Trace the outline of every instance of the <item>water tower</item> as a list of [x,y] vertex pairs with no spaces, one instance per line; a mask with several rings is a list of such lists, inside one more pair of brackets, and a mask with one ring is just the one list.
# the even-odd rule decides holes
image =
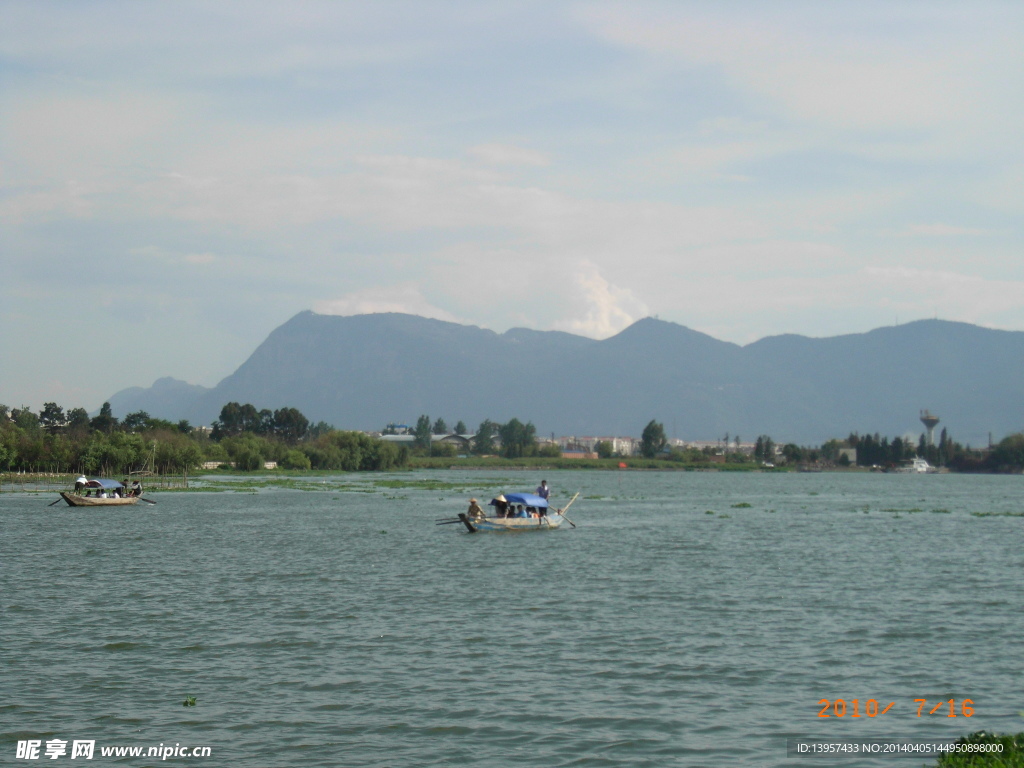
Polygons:
[[934,429],[940,421],[939,417],[932,415],[927,409],[920,411],[920,419],[927,429],[927,444],[930,446],[934,446]]

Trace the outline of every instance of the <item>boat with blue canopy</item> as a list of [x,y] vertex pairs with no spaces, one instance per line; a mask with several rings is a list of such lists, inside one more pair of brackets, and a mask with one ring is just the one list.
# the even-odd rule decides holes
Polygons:
[[575,494],[564,509],[550,508],[548,501],[539,495],[528,493],[511,493],[498,495],[487,505],[494,509],[489,515],[478,504],[476,499],[471,499],[468,512],[460,513],[456,519],[439,521],[438,525],[462,522],[470,534],[485,531],[537,531],[558,529],[564,521],[576,527],[564,514],[579,495]]

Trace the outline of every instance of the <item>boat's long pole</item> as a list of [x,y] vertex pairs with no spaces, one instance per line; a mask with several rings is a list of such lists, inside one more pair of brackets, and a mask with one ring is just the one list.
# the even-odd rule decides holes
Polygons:
[[576,527],[575,523],[565,516],[565,511],[567,510],[580,494],[580,492],[577,492],[566,506],[566,507],[559,511],[558,515],[559,514],[574,528]]

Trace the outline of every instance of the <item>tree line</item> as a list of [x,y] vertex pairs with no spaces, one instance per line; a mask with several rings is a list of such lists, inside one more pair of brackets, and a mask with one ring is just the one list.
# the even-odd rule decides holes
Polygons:
[[66,411],[55,403],[45,403],[38,414],[25,407],[12,409],[0,404],[0,471],[75,473],[112,476],[147,470],[160,474],[184,473],[211,461],[248,471],[262,469],[268,461],[284,468],[353,471],[389,470],[406,465],[409,450],[360,433],[338,430],[323,422],[312,424],[298,409],[258,410],[250,404],[231,402],[224,406],[211,431],[193,427],[186,421],[172,422],[152,417],[143,410],[126,415],[122,421],[113,416],[110,404],[106,402],[92,419],[82,407]]
[[[258,409],[251,404],[226,403],[210,430],[192,427],[186,419],[171,423],[139,410],[117,420],[107,402],[93,418],[82,408],[67,409],[48,401],[39,412],[0,405],[0,471],[62,472],[114,475],[143,470],[164,474],[188,472],[208,461],[254,471],[273,461],[283,468],[352,471],[388,470],[406,466],[410,454],[455,456],[457,447],[433,442],[432,435],[450,434],[445,421],[421,414],[413,430],[412,449],[356,432],[338,430],[323,421],[313,424],[296,408]],[[1012,472],[1024,469],[1024,432],[1010,435],[987,451],[971,450],[952,439],[944,428],[936,445],[927,445],[923,436],[917,441],[853,432],[844,440],[831,440],[816,449],[787,443],[778,452],[771,436],[759,435],[752,458],[769,464],[778,453],[786,464],[849,462],[842,448],[855,448],[858,466],[893,466],[919,455],[934,465],[969,472]],[[526,457],[558,457],[562,453],[557,445],[538,443],[535,425],[513,418],[506,422],[482,421],[469,445],[474,455],[497,455],[511,459]],[[706,463],[715,450],[670,447],[662,424],[652,419],[643,430],[639,451],[646,458],[661,458],[683,463]],[[612,443],[603,440],[594,448],[600,458],[612,458]],[[730,455],[726,436],[726,461],[749,462],[750,458],[737,450]],[[460,420],[454,427],[455,434],[467,435],[466,425]]]
[[[477,456],[496,455],[510,459],[526,457],[557,457],[562,454],[556,445],[538,443],[535,425],[531,422],[523,423],[517,418],[513,418],[502,424],[485,418],[479,425],[469,444],[470,452]],[[410,432],[413,437],[413,450],[415,455],[454,456],[458,453],[457,446],[449,444],[436,444],[431,436],[452,434],[467,435],[467,429],[463,421],[457,422],[453,432],[449,432],[445,421],[439,418],[432,423],[429,415],[421,414]],[[389,425],[384,434],[394,433],[393,425]]]

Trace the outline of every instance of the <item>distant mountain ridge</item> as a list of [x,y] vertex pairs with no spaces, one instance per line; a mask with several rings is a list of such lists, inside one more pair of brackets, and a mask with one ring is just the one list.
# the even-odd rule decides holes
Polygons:
[[686,439],[716,439],[728,432],[748,440],[767,433],[777,440],[813,444],[857,430],[891,435],[923,431],[916,415],[924,407],[939,415],[958,441],[975,443],[1024,428],[1024,332],[993,330],[958,322],[927,320],[828,339],[786,335],[765,338],[746,346],[721,341],[680,325],[651,318],[638,321],[615,336],[599,341],[562,332],[512,329],[502,334],[477,327],[395,313],[348,316],[320,315],[306,311],[277,327],[238,369],[211,389],[164,377],[147,389],[132,387],[109,398],[116,416],[143,409],[156,417],[208,425],[227,401],[250,402],[258,408],[298,407],[309,419],[352,429],[379,429],[391,421],[413,421],[422,413],[475,426],[486,417],[499,422],[514,417],[534,422],[540,434],[638,435],[652,417],[664,423],[668,433]]

